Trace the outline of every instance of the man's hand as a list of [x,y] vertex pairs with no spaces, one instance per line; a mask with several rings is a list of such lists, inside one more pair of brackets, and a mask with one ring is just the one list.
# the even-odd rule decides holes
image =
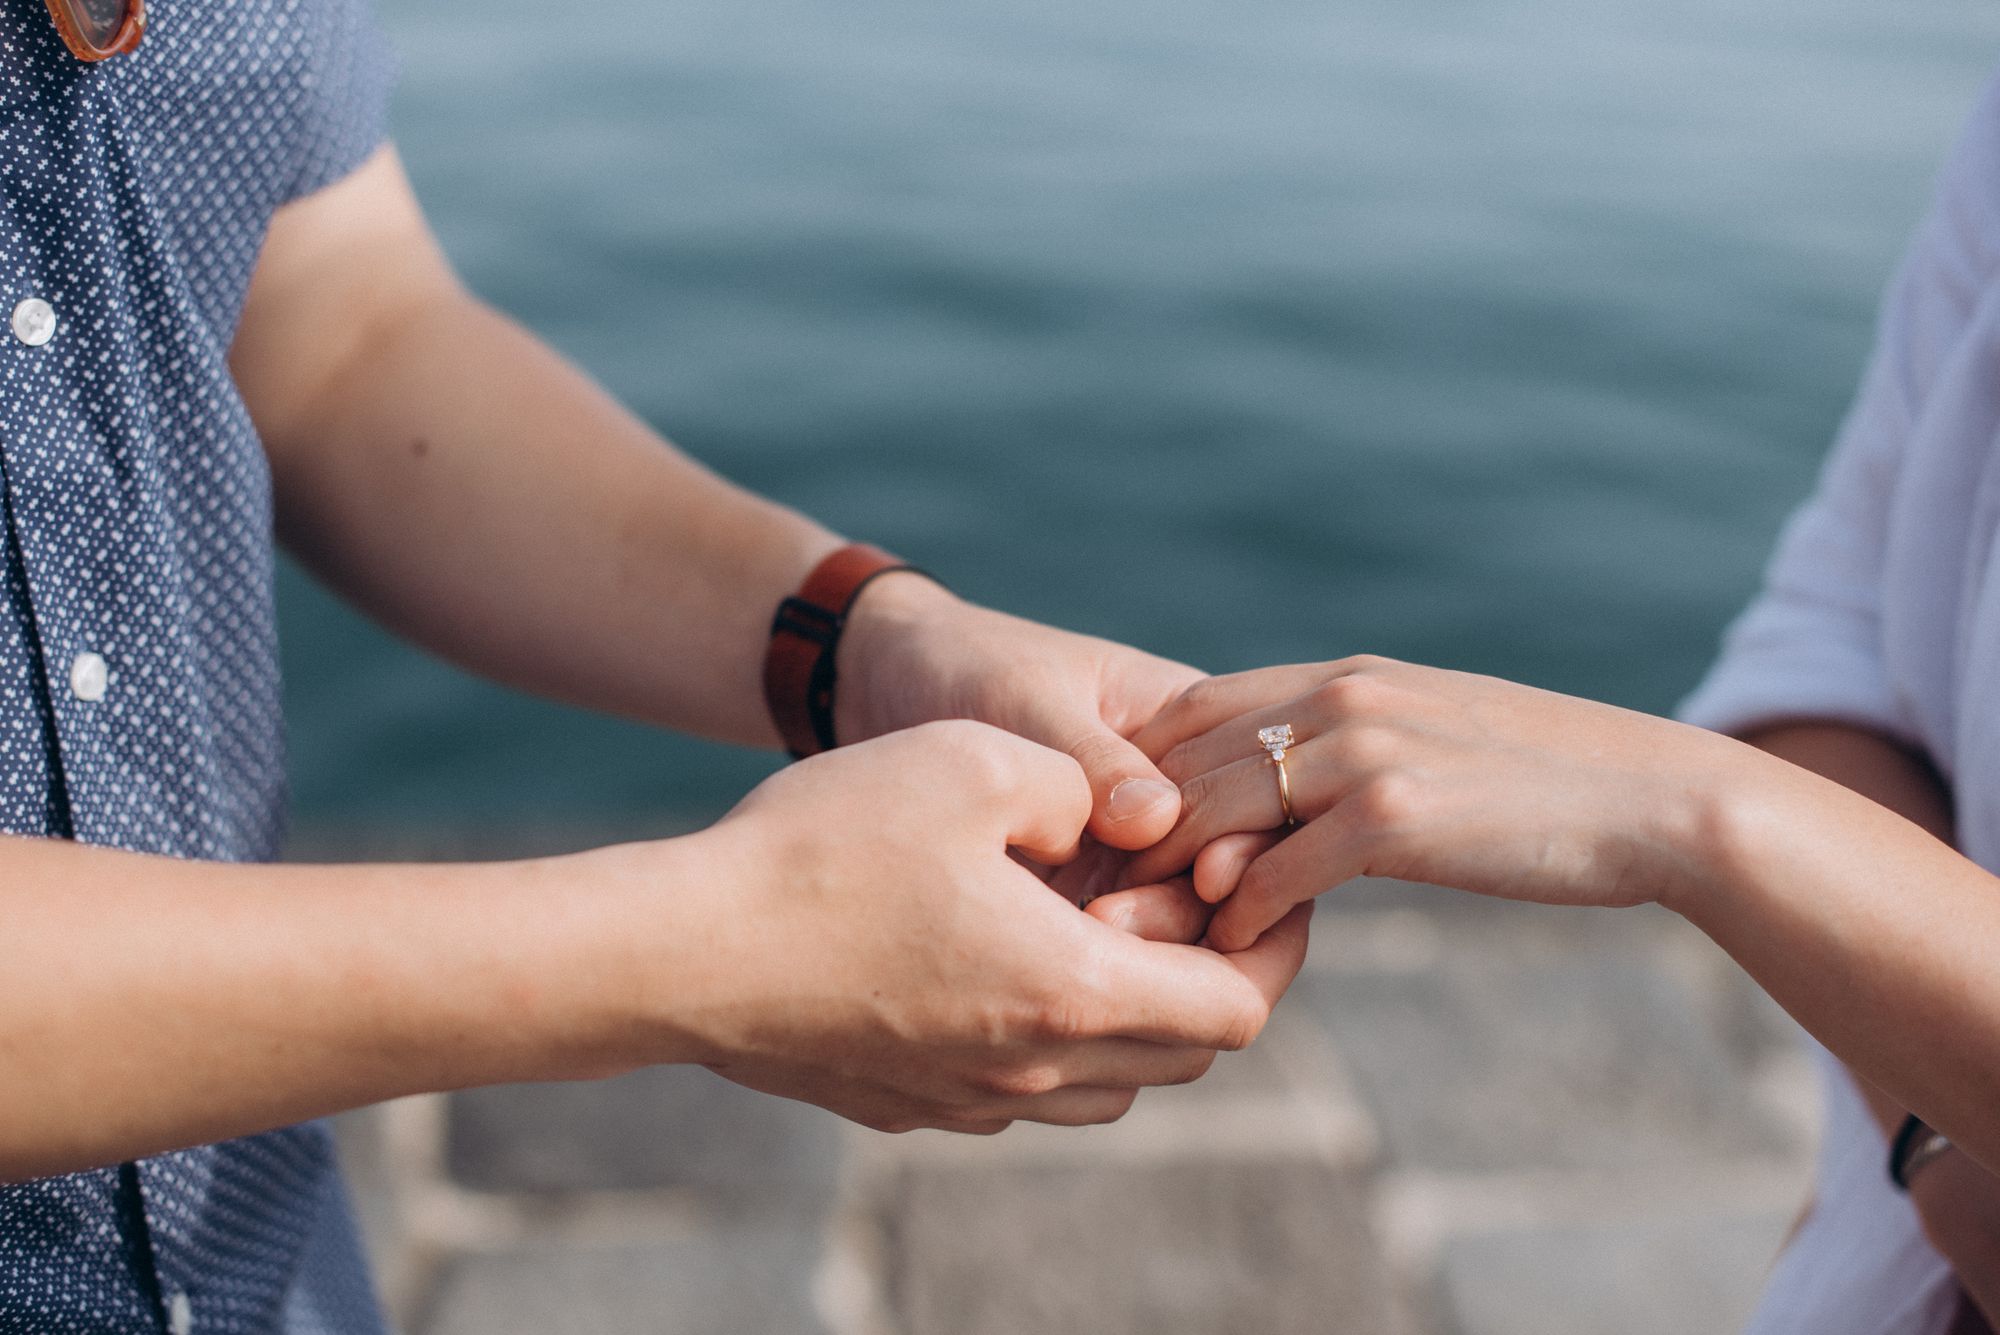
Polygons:
[[1064,753],[1080,764],[1091,789],[1090,835],[1116,850],[1147,848],[1170,831],[1179,812],[1179,791],[1128,738],[1203,675],[1192,668],[1107,641],[1065,632],[966,603],[921,577],[894,574],[871,584],[857,604],[840,647],[836,734],[843,742],[864,740],[924,722],[946,719],[977,719]]
[[[696,935],[669,943],[650,940],[634,917],[636,993],[658,1006],[658,1027],[698,1060],[743,1085],[819,1104],[873,1128],[995,1132],[1014,1119],[1086,1125],[1120,1117],[1142,1086],[1187,1082],[1205,1071],[1216,1051],[1249,1044],[1303,961],[1307,921],[1297,915],[1243,954],[1228,959],[1196,947],[1145,941],[1080,912],[1011,855],[1057,865],[1073,856],[1091,809],[1091,792],[1075,760],[977,723],[951,722],[918,727],[803,762],[769,779],[721,824],[689,841],[719,876],[695,914]],[[676,892],[657,884],[652,845],[584,854],[636,892],[640,906]]]
[[[1153,887],[1092,906],[1129,932],[1080,912],[1015,857],[1060,864],[1077,845],[1091,799],[1075,761],[980,724],[929,724],[797,765],[766,782],[718,827],[683,838],[514,863],[413,866],[220,865],[123,853],[55,840],[0,837],[0,972],[10,987],[0,1026],[0,1183],[56,1175],[268,1129],[407,1094],[509,1082],[596,1078],[655,1063],[707,1063],[743,1084],[816,1102],[872,1126],[995,1130],[1015,1117],[1074,1124],[1118,1117],[1140,1087],[1196,1078],[1219,1050],[1249,1043],[1303,960],[1307,924],[1300,918],[1237,957],[1139,939],[1132,931],[1184,942],[1200,932],[1185,887]],[[1154,907],[1143,915],[1111,911],[1136,900]]]

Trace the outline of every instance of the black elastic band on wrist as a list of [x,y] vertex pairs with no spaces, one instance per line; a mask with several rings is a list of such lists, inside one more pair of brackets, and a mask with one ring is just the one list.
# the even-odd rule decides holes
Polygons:
[[1893,1185],[1900,1191],[1907,1193],[1909,1186],[1907,1170],[1911,1156],[1922,1138],[1931,1129],[1920,1117],[1912,1113],[1906,1116],[1892,1142],[1888,1162],[1888,1174]]

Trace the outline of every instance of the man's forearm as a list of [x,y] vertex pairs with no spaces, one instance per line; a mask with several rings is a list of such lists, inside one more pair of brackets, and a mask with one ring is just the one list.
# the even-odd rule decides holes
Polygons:
[[321,577],[401,633],[462,664],[525,690],[663,725],[754,744],[774,740],[758,686],[762,650],[774,607],[839,540],[817,525],[722,481],[662,441],[595,385],[509,321],[466,295],[438,296],[330,386],[311,446],[289,456],[279,475],[281,535]]
[[839,540],[802,516],[729,484],[676,450],[560,356],[462,290],[431,237],[392,151],[385,151],[346,181],[283,210],[273,222],[230,357],[271,459],[280,536],[323,579],[398,632],[465,666],[525,689],[658,724],[756,744],[776,741],[758,689],[762,651],[774,607]]
[[[87,848],[61,841],[0,837],[0,973],[7,981],[0,1031],[0,1181],[23,1180],[249,1133],[400,1095],[501,1081],[601,1075],[629,1063],[630,994],[619,967],[631,925],[612,922],[633,898],[601,883],[587,895],[561,892],[580,875],[577,859],[485,866],[268,867],[194,863]],[[688,1058],[654,1035],[653,1060]],[[664,895],[652,916],[664,920],[674,907]]]

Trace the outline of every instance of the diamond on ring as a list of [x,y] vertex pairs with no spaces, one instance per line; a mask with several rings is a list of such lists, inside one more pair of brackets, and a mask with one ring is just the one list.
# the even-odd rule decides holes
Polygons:
[[1259,729],[1258,742],[1277,759],[1282,759],[1287,749],[1294,745],[1294,735],[1292,726],[1287,723]]

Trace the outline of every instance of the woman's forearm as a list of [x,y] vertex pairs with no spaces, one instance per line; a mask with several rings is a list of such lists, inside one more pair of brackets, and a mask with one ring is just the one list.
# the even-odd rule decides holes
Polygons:
[[[1741,735],[1748,744],[1828,779],[1874,801],[1945,842],[1955,844],[1954,820],[1950,799],[1941,777],[1927,759],[1880,733],[1843,723],[1815,721],[1796,721],[1760,727]],[[1866,1081],[1859,1084],[1872,1115],[1887,1136],[1893,1136],[1908,1111]]]
[[[1757,729],[1743,736],[1750,744],[1866,796],[1945,841],[1953,842],[1953,812],[1944,782],[1927,760],[1878,733],[1839,723],[1801,722]],[[2000,1179],[1965,1155],[1949,1155],[1933,1162],[1913,1185],[1909,1196],[1933,1244],[1952,1264],[1961,1284],[1980,1310],[1964,1315],[1960,1329],[1988,1331],[1982,1312],[2000,1311]],[[1886,1142],[1894,1137],[1908,1110],[1864,1078],[1856,1083]]]
[[394,1096],[508,1080],[591,1075],[619,1068],[616,964],[615,895],[562,893],[577,874],[571,860],[480,866],[270,867],[194,863],[87,848],[61,841],[0,836],[0,976],[7,980],[0,1012],[0,1182],[44,1176],[275,1127]]
[[[1987,1169],[2000,1162],[2000,881],[1919,826],[1839,784],[1737,741],[1685,725],[1495,679],[1365,657],[1220,677],[1192,688],[1136,737],[1183,788],[1184,816],[1169,837],[1136,858],[1125,883],[1142,884],[1193,866],[1196,888],[1219,906],[1208,937],[1223,949],[1240,948],[1295,904],[1355,876],[1385,876],[1535,902],[1619,906],[1662,901],[1705,929],[1802,1023],[1866,1079],[1949,1135]],[[1283,723],[1293,731],[1285,766],[1296,831],[1274,838],[1286,815],[1259,729]]]
[[2000,972],[1992,964],[2000,934],[2000,882],[1920,825],[1824,777],[1794,766],[1741,766],[1718,783],[1704,872],[1668,901],[1727,950],[1773,997],[1873,1086],[1902,1107],[1917,1109],[1989,1172],[2000,1164]]

